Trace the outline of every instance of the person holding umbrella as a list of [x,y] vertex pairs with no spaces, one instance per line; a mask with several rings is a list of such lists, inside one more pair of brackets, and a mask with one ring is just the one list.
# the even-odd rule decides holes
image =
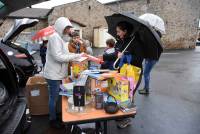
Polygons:
[[[153,29],[154,30],[155,30],[159,37],[162,38],[162,34],[166,34],[165,29],[165,25],[163,19],[156,15],[148,13],[141,15],[139,18],[150,24],[150,25]],[[156,58],[145,58],[144,71],[144,88],[140,90],[138,90],[138,93],[141,94],[147,95],[149,94],[150,84],[150,74],[153,68],[158,61],[158,59]]]
[[[125,21],[121,21],[116,25],[116,29],[117,41],[115,45],[115,51],[117,52],[110,54],[106,55],[106,58],[111,59],[115,59],[120,58],[119,69],[125,64],[127,63],[138,67],[142,68],[142,64],[144,57],[143,53],[142,52],[142,47],[143,47],[138,34],[137,33],[133,33],[134,29],[133,25]],[[131,119],[129,118],[124,118],[120,120],[117,120],[117,124],[118,128],[125,128],[130,125],[131,125]],[[122,54],[123,50],[127,47],[126,51],[123,53]],[[127,60],[128,58],[129,60],[129,61]],[[126,46],[129,45],[128,47]],[[129,44],[130,43],[132,44]]]
[[80,58],[85,55],[83,54],[74,54],[69,52],[68,47],[66,47],[66,43],[65,42],[62,38],[63,37],[69,33],[71,28],[72,28],[72,25],[68,18],[63,17],[59,17],[56,21],[54,25],[55,32],[48,37],[47,51],[46,58],[46,63],[44,69],[44,77],[45,77],[48,84],[49,96],[49,114],[50,126],[54,128],[61,128],[62,126],[61,122],[58,119],[56,115],[56,106],[58,99],[59,95],[59,91],[61,82],[67,75],[68,62],[74,60],[72,59]]
[[[106,16],[105,18],[107,22],[108,26],[108,31],[111,35],[117,39],[116,47],[115,47],[118,52],[115,56],[117,57],[117,59],[113,65],[115,69],[120,69],[120,67],[127,63],[142,69],[142,63],[144,58],[156,59],[158,60],[159,59],[162,52],[163,52],[162,43],[158,35],[149,24],[143,21],[137,17],[132,14],[128,13],[118,13],[110,16]],[[117,126],[120,128],[125,128],[131,124],[131,119],[129,118],[125,118],[117,122]],[[142,73],[140,73],[139,81],[137,83],[134,87],[134,89],[132,93],[131,93],[133,97],[135,93],[140,84]],[[132,101],[133,105],[134,103],[133,98]]]
[[[150,84],[150,74],[153,68],[156,64],[158,61],[159,60],[146,58],[145,60],[144,67],[144,74],[143,72],[144,76],[144,88],[139,90],[138,91],[139,94],[147,95],[149,94]],[[158,34],[161,39],[162,35],[159,31],[155,29],[155,30]]]

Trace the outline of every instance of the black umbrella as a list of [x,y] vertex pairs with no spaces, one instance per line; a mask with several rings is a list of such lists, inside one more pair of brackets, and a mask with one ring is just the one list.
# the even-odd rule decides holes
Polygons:
[[133,33],[138,33],[140,39],[143,44],[140,44],[144,46],[143,48],[144,58],[156,59],[157,60],[159,59],[161,54],[163,51],[162,43],[160,38],[157,32],[146,22],[140,19],[132,14],[118,13],[119,14],[114,14],[110,16],[106,16],[105,18],[107,22],[108,26],[108,33],[115,37],[117,37],[116,32],[116,27],[119,22],[125,21],[133,25],[134,29]]

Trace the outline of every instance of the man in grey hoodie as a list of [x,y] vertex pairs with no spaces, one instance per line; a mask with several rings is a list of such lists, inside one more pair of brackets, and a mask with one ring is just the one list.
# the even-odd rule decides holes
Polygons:
[[68,68],[68,62],[73,60],[74,59],[79,58],[85,54],[76,54],[70,53],[66,44],[62,37],[63,37],[69,33],[72,27],[72,25],[68,18],[62,17],[61,17],[56,20],[54,27],[56,32],[49,36],[48,39],[47,50],[46,59],[46,63],[44,69],[44,76],[46,79],[48,84],[49,96],[49,112],[50,126],[56,128],[61,128],[61,122],[58,121],[56,115],[56,105],[59,95],[59,89],[61,82],[61,80],[65,78],[67,76]]

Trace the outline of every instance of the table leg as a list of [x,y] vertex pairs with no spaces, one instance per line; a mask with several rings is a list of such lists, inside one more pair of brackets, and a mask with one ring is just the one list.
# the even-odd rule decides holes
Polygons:
[[107,134],[107,121],[105,121],[104,120],[103,125],[104,123],[103,134]]
[[67,134],[71,134],[72,125],[65,125],[65,133]]
[[101,126],[101,122],[95,122],[95,126],[96,134],[99,134],[100,133],[102,129]]

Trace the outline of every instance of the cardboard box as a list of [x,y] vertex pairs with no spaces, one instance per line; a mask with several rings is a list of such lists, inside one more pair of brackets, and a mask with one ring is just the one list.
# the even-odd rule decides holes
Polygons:
[[129,85],[129,81],[127,79],[123,78],[111,78],[113,79],[109,79],[108,81],[109,85],[108,83],[109,86],[108,93],[116,98],[116,100],[122,103],[123,102],[125,102],[129,100],[129,90],[130,92]]
[[28,81],[27,80],[26,89],[26,94],[28,102],[28,105],[30,112],[31,115],[44,115],[49,113],[48,102],[48,88],[46,80],[41,76],[33,76],[35,77],[30,77]]
[[81,72],[83,72],[83,71],[88,69],[88,62],[89,61],[85,60],[80,62],[74,61],[71,63],[72,71],[71,68],[69,69],[71,70],[70,75],[72,72],[72,76],[76,78],[78,77]]
[[91,89],[94,90],[98,88],[99,89],[103,92],[107,92],[108,88],[108,80],[97,80],[93,78],[90,78]]

